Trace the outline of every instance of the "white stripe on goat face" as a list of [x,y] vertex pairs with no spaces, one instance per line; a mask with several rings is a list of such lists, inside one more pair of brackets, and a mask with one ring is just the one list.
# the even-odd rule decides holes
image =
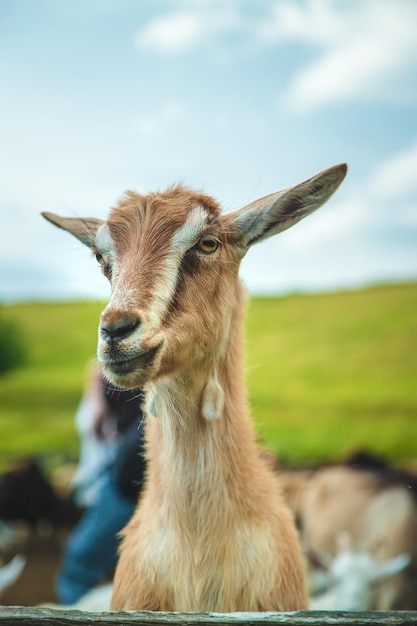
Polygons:
[[119,275],[119,270],[114,242],[107,223],[102,225],[98,230],[96,234],[96,245],[97,249],[103,257],[104,261],[111,266],[112,280],[112,285],[111,306],[122,311],[127,311],[133,309],[136,304],[136,288],[126,287],[122,281],[116,281],[115,278]]
[[103,257],[105,261],[108,261],[113,266],[115,259],[114,245],[112,237],[108,227],[105,222],[97,231],[95,241],[97,249]]
[[165,260],[162,274],[160,280],[159,285],[155,288],[154,297],[150,308],[152,325],[159,325],[168,308],[175,291],[181,264],[184,254],[192,247],[196,244],[203,234],[207,221],[208,214],[202,206],[198,206],[189,213],[185,222],[174,234],[171,241],[171,249],[169,254]]

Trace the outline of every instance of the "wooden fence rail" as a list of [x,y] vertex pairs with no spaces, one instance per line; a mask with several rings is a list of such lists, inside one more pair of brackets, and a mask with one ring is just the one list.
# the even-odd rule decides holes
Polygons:
[[103,624],[109,626],[268,626],[276,625],[299,626],[417,626],[417,612],[401,611],[332,612],[324,611],[303,611],[292,613],[235,613],[227,614],[205,613],[165,613],[141,611],[93,613],[73,610],[59,610],[46,608],[13,607],[3,606],[0,610],[0,618],[1,626],[92,626],[96,624]]

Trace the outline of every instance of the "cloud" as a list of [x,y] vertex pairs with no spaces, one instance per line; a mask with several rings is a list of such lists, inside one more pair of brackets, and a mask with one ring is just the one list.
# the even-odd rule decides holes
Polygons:
[[167,53],[176,53],[183,52],[195,45],[198,42],[204,31],[204,26],[200,16],[194,13],[185,11],[156,17],[146,26],[135,34],[135,42],[136,46],[152,49]]
[[[375,99],[390,100],[416,99],[417,86],[412,77],[417,65],[417,39],[414,34],[417,21],[417,4],[412,0],[398,0],[394,3],[386,0],[355,1],[343,4],[334,0],[308,0],[296,5],[285,2],[276,4],[269,23],[261,23],[257,30],[260,40],[269,44],[296,41],[317,49],[313,60],[302,67],[296,74],[281,99],[289,112],[307,113],[331,104]],[[402,85],[405,77],[410,77],[406,90]]]
[[135,47],[163,54],[185,54],[205,46],[212,56],[226,52],[260,54],[272,46],[282,46],[295,42],[308,54],[307,60],[298,64],[297,71],[280,97],[287,111],[304,114],[333,104],[378,99],[403,102],[417,99],[417,84],[413,78],[417,65],[417,39],[414,34],[417,21],[417,3],[413,0],[377,0],[342,2],[338,0],[281,0],[277,2],[261,3],[257,12],[252,14],[244,2],[221,3],[215,2],[188,3],[179,1],[176,11],[155,15],[134,35]]
[[[402,200],[407,199],[414,195],[417,195],[417,139],[411,146],[399,153],[395,154],[376,169],[372,176],[370,183],[370,194],[377,200],[383,201]],[[415,207],[415,213],[417,213],[417,207]]]
[[247,21],[239,11],[237,6],[203,2],[192,4],[185,3],[183,8],[171,13],[158,15],[154,17],[142,28],[137,31],[134,36],[134,44],[136,48],[150,50],[163,54],[182,54],[188,52],[211,39],[217,40],[222,34],[230,34],[243,31],[247,25]]
[[269,15],[259,21],[255,28],[257,35],[262,42],[269,44],[281,43],[294,40],[316,44],[327,44],[336,42],[342,34],[342,21],[340,15],[328,1],[324,0],[317,1],[311,0],[301,4],[284,0],[273,4]]

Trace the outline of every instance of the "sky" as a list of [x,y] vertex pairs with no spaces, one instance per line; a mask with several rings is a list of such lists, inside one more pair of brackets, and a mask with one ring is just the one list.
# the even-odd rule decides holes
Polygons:
[[0,302],[39,299],[106,298],[110,289],[90,254],[78,241],[39,217],[42,210],[66,216],[106,216],[127,188],[144,194],[180,181],[215,197],[226,211],[239,208],[257,198],[298,183],[336,163],[348,162],[350,173],[327,205],[292,229],[255,246],[244,259],[241,274],[251,293],[265,294],[357,288],[371,283],[417,280],[417,0],[87,0],[1,0],[0,11]]

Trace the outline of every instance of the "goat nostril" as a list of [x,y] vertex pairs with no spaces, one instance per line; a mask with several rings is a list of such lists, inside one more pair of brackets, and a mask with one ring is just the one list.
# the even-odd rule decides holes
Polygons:
[[100,328],[101,333],[103,337],[106,341],[120,341],[126,338],[133,333],[136,328],[140,325],[140,320],[137,318],[128,318],[115,323],[107,323],[102,321]]

